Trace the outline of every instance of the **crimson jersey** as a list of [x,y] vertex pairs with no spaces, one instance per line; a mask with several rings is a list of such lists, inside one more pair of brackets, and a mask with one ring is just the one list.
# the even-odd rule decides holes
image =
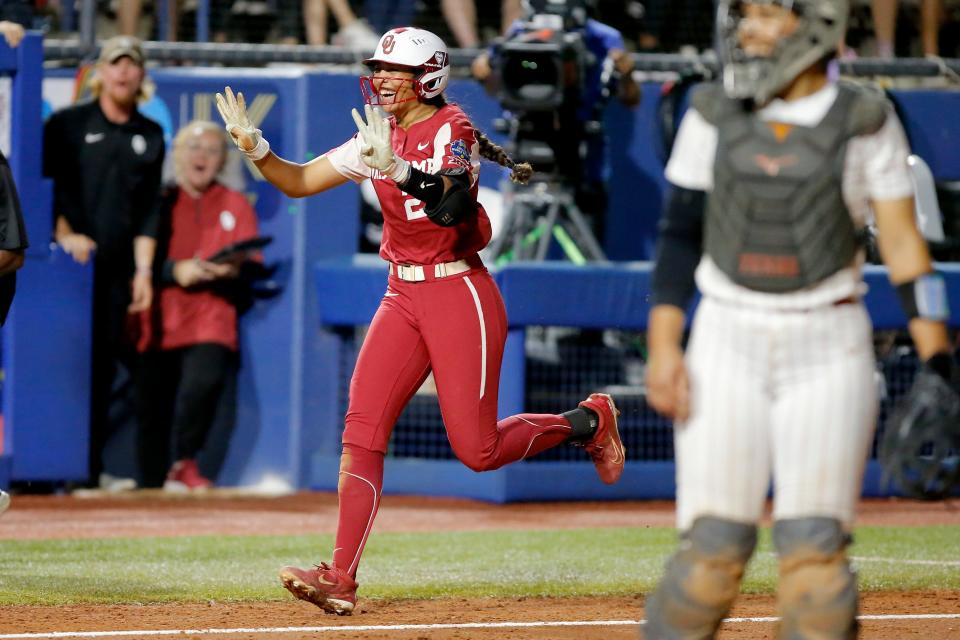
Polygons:
[[[170,215],[171,232],[166,259],[174,261],[196,258],[206,259],[222,248],[232,243],[256,237],[258,232],[256,214],[244,195],[219,183],[215,183],[196,199],[180,188]],[[138,348],[173,349],[203,343],[217,343],[234,350],[238,349],[237,322],[237,309],[230,301],[207,288],[184,289],[176,284],[161,289],[154,301],[161,318],[159,343],[152,342],[155,313],[148,311],[141,315],[142,336]]]
[[[361,159],[358,135],[325,155],[338,172],[357,183],[372,178],[383,212],[384,229],[380,252],[381,257],[394,263],[427,265],[458,260],[476,253],[487,245],[491,237],[491,226],[485,210],[478,202],[478,215],[451,227],[441,227],[428,219],[424,210],[424,203],[399,189],[393,181],[367,166]],[[392,145],[395,153],[423,172],[433,174],[449,169],[464,169],[468,171],[471,196],[477,199],[479,170],[479,148],[473,126],[462,110],[456,105],[446,104],[430,117],[404,130],[391,117]]]

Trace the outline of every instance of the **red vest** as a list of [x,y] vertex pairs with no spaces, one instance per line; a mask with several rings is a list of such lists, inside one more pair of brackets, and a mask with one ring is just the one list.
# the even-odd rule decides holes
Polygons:
[[[155,292],[154,304],[159,308],[141,315],[141,337],[138,346],[141,351],[149,349],[173,349],[203,343],[216,343],[237,350],[237,310],[231,302],[205,288],[185,289],[174,283]],[[216,182],[197,199],[181,189],[170,213],[171,234],[167,259],[175,261],[197,257],[204,260],[228,244],[257,236],[257,222],[255,213],[244,195]],[[152,322],[159,316],[162,326],[158,339],[151,339]]]

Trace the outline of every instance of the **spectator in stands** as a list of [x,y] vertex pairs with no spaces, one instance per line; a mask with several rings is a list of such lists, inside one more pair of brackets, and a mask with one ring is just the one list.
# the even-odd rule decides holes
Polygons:
[[[899,0],[872,0],[872,7],[876,38],[876,56],[884,58],[891,58],[895,56],[895,35]],[[921,37],[923,54],[929,56],[939,56],[939,31],[943,17],[943,0],[920,0],[921,12]]]
[[[217,181],[225,163],[228,142],[221,127],[209,121],[194,121],[183,127],[176,135],[172,151],[176,183],[164,191],[164,222],[158,235],[159,246],[154,270],[157,301],[149,311],[141,314],[141,334],[138,347],[143,354],[139,387],[140,461],[145,486],[162,486],[171,491],[206,489],[214,484],[198,470],[197,459],[214,422],[223,391],[238,374],[238,310],[232,294],[249,254],[241,252],[223,260],[207,260],[228,245],[257,236],[257,217],[245,196]],[[171,429],[173,434],[174,464],[168,468],[168,457],[157,452],[169,452]]]
[[363,12],[375,32],[382,33],[392,28],[412,24],[417,7],[417,0],[362,0]]
[[522,0],[502,0],[501,7],[501,32],[505,34],[514,23],[522,18],[524,14]]
[[44,127],[44,175],[53,179],[54,238],[64,251],[80,263],[94,262],[92,361],[89,471],[92,481],[112,489],[133,487],[131,481],[115,482],[112,474],[103,473],[102,450],[117,426],[111,419],[111,405],[125,400],[112,392],[114,382],[125,368],[131,374],[135,356],[127,336],[128,315],[149,309],[153,297],[152,272],[160,207],[160,180],[165,148],[161,126],[139,113],[137,103],[148,96],[144,66],[145,58],[139,40],[128,36],[116,36],[103,43],[91,84],[93,100],[62,109],[51,116]]
[[365,21],[358,18],[354,13],[347,0],[303,0],[303,12],[307,43],[313,45],[322,45],[328,43],[328,14],[332,12],[340,28],[332,39],[332,43],[341,46],[368,51],[372,51],[378,42],[379,38]]
[[496,16],[498,33],[505,33],[514,22],[523,17],[523,7],[520,0],[502,0],[498,8],[479,4],[474,0],[432,0],[425,5],[421,1],[421,10],[417,22],[428,28],[438,27],[437,7],[442,15],[448,29],[459,47],[464,48],[478,48],[482,43],[480,24]]
[[448,26],[460,48],[475,48],[479,46],[480,42],[477,23],[477,10],[474,0],[441,0],[441,9]]
[[[118,0],[117,13],[117,30],[119,34],[135,37],[146,34],[141,34],[142,0]],[[177,30],[179,13],[177,0],[167,0],[166,5],[169,33],[160,35],[168,40],[177,41]]]

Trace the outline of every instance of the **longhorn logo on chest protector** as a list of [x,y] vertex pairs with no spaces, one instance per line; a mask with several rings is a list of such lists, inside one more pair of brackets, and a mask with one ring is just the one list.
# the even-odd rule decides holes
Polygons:
[[755,164],[769,176],[774,177],[778,176],[781,170],[784,168],[796,165],[800,159],[795,155],[789,155],[772,157],[764,154],[756,154],[754,157]]

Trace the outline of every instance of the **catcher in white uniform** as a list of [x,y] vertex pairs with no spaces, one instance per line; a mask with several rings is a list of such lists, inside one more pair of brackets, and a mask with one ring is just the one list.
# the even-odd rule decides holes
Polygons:
[[[909,329],[927,373],[944,382],[954,367],[944,322],[947,310],[944,281],[933,269],[926,245],[915,225],[906,139],[900,123],[882,96],[828,79],[827,64],[843,38],[849,8],[847,0],[777,0],[738,2],[722,0],[718,19],[723,55],[723,83],[697,91],[682,122],[665,175],[674,187],[663,217],[653,281],[654,303],[649,320],[648,403],[675,422],[678,527],[683,541],[646,606],[645,637],[660,639],[711,638],[736,597],[744,568],[756,545],[756,529],[772,478],[775,493],[773,539],[780,561],[780,638],[840,639],[856,637],[857,586],[845,553],[877,412],[871,322],[860,299],[864,292],[860,232],[872,215],[878,230],[880,252],[910,320]],[[696,283],[702,293],[685,356],[681,346],[686,308]]]

